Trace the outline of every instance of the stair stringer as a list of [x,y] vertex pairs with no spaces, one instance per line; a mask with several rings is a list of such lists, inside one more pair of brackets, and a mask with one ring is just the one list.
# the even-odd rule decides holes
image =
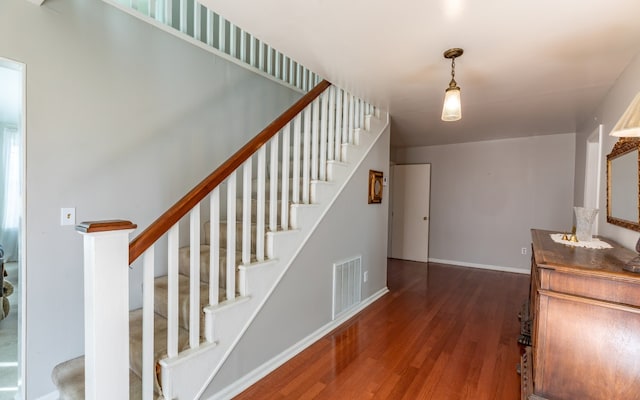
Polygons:
[[330,182],[311,182],[311,197],[313,204],[291,204],[290,218],[293,229],[267,233],[267,243],[266,250],[269,261],[239,266],[238,278],[241,294],[238,298],[213,306],[204,307],[206,328],[215,340],[211,343],[204,343],[199,348],[188,350],[171,359],[166,359],[159,361],[162,368],[161,381],[164,399],[199,399],[266,302],[313,233],[360,165],[387,128],[389,123],[388,113],[383,113],[384,120],[373,117],[367,117],[368,132],[363,130],[357,133],[357,145],[343,145],[343,151],[348,153],[347,162],[338,162],[327,169],[334,180]]

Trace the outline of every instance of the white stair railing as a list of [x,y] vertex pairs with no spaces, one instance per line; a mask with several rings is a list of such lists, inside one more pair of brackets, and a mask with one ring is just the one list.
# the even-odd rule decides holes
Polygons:
[[[265,141],[255,149],[252,141],[189,193],[125,248],[115,251],[107,246],[85,245],[85,260],[112,259],[116,253],[128,252],[130,264],[142,254],[143,282],[143,358],[142,362],[143,399],[154,399],[154,388],[159,388],[153,349],[155,320],[159,317],[154,313],[154,271],[163,270],[163,265],[159,265],[158,243],[167,243],[166,269],[168,273],[167,326],[166,359],[174,359],[186,350],[193,352],[202,347],[215,346],[215,332],[211,315],[207,314],[204,327],[200,326],[201,307],[200,232],[207,216],[201,216],[201,204],[208,200],[210,225],[209,242],[209,286],[207,304],[216,305],[221,301],[231,305],[238,296],[249,296],[245,283],[236,281],[239,264],[236,260],[236,251],[240,249],[242,266],[265,261],[268,257],[265,240],[266,232],[289,230],[289,204],[313,202],[310,187],[313,181],[325,181],[329,179],[326,166],[328,161],[342,161],[342,146],[354,143],[354,131],[364,120],[365,111],[375,112],[374,108],[324,81],[291,108],[299,107],[298,113],[285,113],[253,140]],[[188,213],[190,217],[184,221],[189,227],[189,279],[188,340],[181,339],[180,321],[186,317],[180,314],[179,256],[181,247],[179,231],[180,222]],[[85,376],[96,381],[90,387],[127,386],[128,382],[117,381],[116,375],[97,376]],[[128,325],[128,315],[94,315],[92,320],[101,326],[110,325],[110,319],[117,319],[121,327],[123,319]],[[85,242],[102,240],[100,235],[90,234],[85,229]],[[107,340],[96,345],[101,348],[113,348]],[[236,211],[237,198],[241,199],[242,206]],[[104,282],[91,282],[87,287],[104,284]],[[223,252],[227,255],[224,265],[220,262]],[[161,390],[171,392],[171,388],[163,386]],[[273,135],[267,140],[261,135]],[[271,129],[277,133],[264,134]],[[164,230],[155,226],[169,226]],[[102,313],[93,308],[91,313]],[[87,332],[96,332],[98,326]],[[226,197],[226,205],[220,201]],[[236,218],[239,210],[241,218]],[[221,229],[226,222],[226,230]]]
[[207,45],[262,72],[301,90],[307,92],[322,80],[318,75],[276,50],[268,44],[240,28],[216,13],[210,10],[196,0],[103,0],[108,3],[116,6],[136,16],[149,18]]

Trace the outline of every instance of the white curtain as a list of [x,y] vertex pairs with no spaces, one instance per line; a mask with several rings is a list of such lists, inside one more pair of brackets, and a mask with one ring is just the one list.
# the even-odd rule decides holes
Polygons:
[[3,247],[5,252],[5,261],[17,261],[18,255],[18,246],[21,204],[22,203],[20,189],[20,168],[21,164],[20,159],[20,137],[18,129],[13,127],[9,128],[5,127],[0,142],[0,150],[1,154],[0,165],[0,243]]

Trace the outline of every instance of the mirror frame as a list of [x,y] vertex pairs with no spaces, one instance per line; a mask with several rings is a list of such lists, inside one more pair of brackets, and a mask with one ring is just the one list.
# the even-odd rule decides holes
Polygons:
[[607,222],[618,226],[637,231],[640,231],[640,220],[635,222],[625,220],[613,217],[611,214],[611,161],[623,155],[634,151],[637,153],[638,165],[638,174],[639,178],[638,187],[638,198],[639,218],[640,216],[640,138],[634,137],[621,137],[614,146],[610,154],[607,155]]

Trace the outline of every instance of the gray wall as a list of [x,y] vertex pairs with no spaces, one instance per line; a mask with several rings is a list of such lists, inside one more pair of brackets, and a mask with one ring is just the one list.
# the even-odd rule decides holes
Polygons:
[[[617,241],[629,248],[634,248],[640,234],[638,232],[619,227],[606,222],[606,156],[612,149],[618,138],[609,136],[609,134],[634,97],[640,90],[640,53],[631,62],[602,101],[599,107],[594,111],[593,116],[579,126],[576,137],[576,149],[584,149],[588,137],[600,123],[604,125],[603,158],[601,176],[600,199],[601,209],[598,215],[598,234],[608,237]],[[585,160],[583,154],[581,159],[576,158],[576,181],[584,180]]]
[[209,397],[284,351],[331,321],[332,293],[332,264],[362,255],[362,271],[369,271],[369,278],[362,288],[362,298],[366,299],[386,286],[388,193],[383,193],[382,204],[367,204],[368,174],[369,169],[383,171],[385,177],[389,172],[389,133],[388,128],[379,139],[311,237],[277,287],[204,394],[203,398]]
[[[26,280],[26,386],[28,399],[34,399],[54,390],[49,376],[55,364],[83,353],[83,293],[82,240],[72,227],[60,227],[59,220],[60,207],[76,207],[77,221],[118,218],[129,219],[144,228],[237,149],[296,100],[299,94],[154,28],[97,0],[49,0],[40,8],[24,0],[1,0],[0,5],[0,56],[26,63],[27,80],[26,159],[26,266],[23,270]],[[131,274],[133,295],[138,295],[140,270]]]
[[[528,271],[530,267],[530,228],[560,230],[570,229],[573,215],[574,133],[513,139],[400,149],[396,153],[397,164],[431,163],[430,258],[458,263]],[[520,254],[523,247],[527,248],[527,255]]]

